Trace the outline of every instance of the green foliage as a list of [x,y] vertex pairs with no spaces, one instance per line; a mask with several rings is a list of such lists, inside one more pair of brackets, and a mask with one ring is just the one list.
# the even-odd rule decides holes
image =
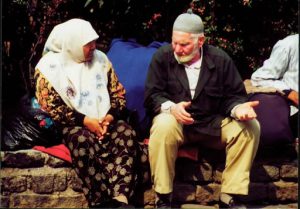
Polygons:
[[100,36],[97,46],[101,50],[106,52],[112,39],[117,37],[130,38],[135,38],[141,43],[146,45],[153,41],[164,41],[171,42],[172,26],[176,17],[191,7],[193,12],[200,15],[205,24],[205,34],[207,38],[207,42],[223,49],[233,58],[243,78],[248,78],[255,69],[260,66],[269,55],[273,45],[279,40],[290,34],[298,32],[298,1],[294,0],[242,0],[232,1],[210,0],[27,0],[4,0],[3,5],[3,44],[3,64],[4,74],[11,75],[19,71],[18,66],[22,65],[24,80],[29,81],[32,76],[32,70],[39,59],[45,41],[50,32],[55,25],[68,19],[76,17],[83,18],[90,21]]
[[112,32],[110,32],[111,36],[135,37],[142,43],[146,44],[154,40],[171,42],[171,31],[173,22],[180,13],[185,12],[188,8],[192,8],[194,13],[199,14],[204,22],[205,26],[205,34],[207,38],[207,42],[223,49],[234,59],[243,77],[246,78],[250,76],[253,70],[257,69],[270,54],[271,49],[275,42],[290,34],[298,32],[298,2],[295,0],[254,0],[223,1],[213,0],[191,0],[187,1],[165,0],[113,0],[107,1],[87,0],[85,4],[90,4],[94,3],[93,8],[95,13],[104,13],[108,10],[114,21],[111,26]]

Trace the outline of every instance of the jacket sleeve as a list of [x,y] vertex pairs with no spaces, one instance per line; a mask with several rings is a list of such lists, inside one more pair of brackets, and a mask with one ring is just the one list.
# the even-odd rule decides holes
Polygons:
[[48,113],[53,120],[59,125],[77,125],[82,126],[85,115],[82,114],[74,110],[67,106],[49,82],[39,70],[37,69],[35,72],[34,76],[36,83],[36,88],[35,95],[37,99],[37,100],[41,107],[41,109]]
[[171,99],[166,90],[168,74],[168,69],[167,62],[163,59],[168,57],[163,52],[160,48],[153,56],[151,62],[149,66],[148,72],[145,84],[144,106],[146,109],[147,113],[153,116],[154,115],[158,114],[160,112],[161,104],[167,101],[171,101]]
[[107,86],[110,97],[111,107],[107,114],[109,114],[113,115],[116,118],[120,118],[123,113],[124,110],[125,112],[126,107],[126,103],[125,94],[126,92],[124,87],[120,82],[112,66],[112,64],[108,72],[108,86]]
[[241,104],[247,101],[247,94],[241,77],[232,59],[228,56],[227,57],[224,61],[223,66],[222,78],[223,82],[223,97],[224,99],[222,107],[222,112],[226,114],[225,115],[229,116],[231,112],[231,111],[236,105]]

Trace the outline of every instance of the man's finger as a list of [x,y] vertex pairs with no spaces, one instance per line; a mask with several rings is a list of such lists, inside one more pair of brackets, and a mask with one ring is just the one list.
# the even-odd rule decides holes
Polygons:
[[258,106],[259,102],[260,101],[252,101],[247,103],[252,107]]
[[182,103],[185,108],[191,105],[191,101],[187,101],[189,102],[184,102]]

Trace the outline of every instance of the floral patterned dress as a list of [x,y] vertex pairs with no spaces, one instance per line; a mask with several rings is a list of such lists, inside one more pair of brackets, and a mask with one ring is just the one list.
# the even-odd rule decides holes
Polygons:
[[112,67],[108,72],[108,87],[111,103],[111,108],[108,113],[113,115],[115,119],[113,124],[110,125],[108,133],[104,139],[99,141],[94,133],[89,131],[83,124],[84,115],[71,109],[66,105],[52,86],[37,68],[34,76],[36,81],[36,97],[42,109],[47,111],[55,123],[61,128],[63,136],[63,142],[70,151],[73,165],[77,174],[81,178],[83,191],[88,201],[90,207],[96,206],[113,198],[120,195],[125,195],[128,199],[132,196],[137,183],[145,181],[149,175],[149,168],[147,156],[147,148],[137,140],[135,131],[123,120],[117,120],[122,114],[122,112],[125,108],[125,90],[122,85],[118,80]]

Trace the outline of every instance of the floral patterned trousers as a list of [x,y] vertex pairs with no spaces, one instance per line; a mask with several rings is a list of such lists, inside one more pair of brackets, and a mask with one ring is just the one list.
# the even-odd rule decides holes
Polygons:
[[[147,175],[148,169],[147,148],[142,144],[137,142],[135,131],[126,122],[119,120],[112,127],[108,135],[103,140],[99,141],[94,133],[90,132],[87,128],[78,126],[74,127],[67,127],[63,129],[64,143],[70,151],[73,165],[77,174],[82,182],[83,191],[91,207],[110,200],[114,197],[121,195],[125,195],[128,199],[132,196],[136,184],[142,180],[137,180]],[[143,175],[139,178],[138,174]]]

